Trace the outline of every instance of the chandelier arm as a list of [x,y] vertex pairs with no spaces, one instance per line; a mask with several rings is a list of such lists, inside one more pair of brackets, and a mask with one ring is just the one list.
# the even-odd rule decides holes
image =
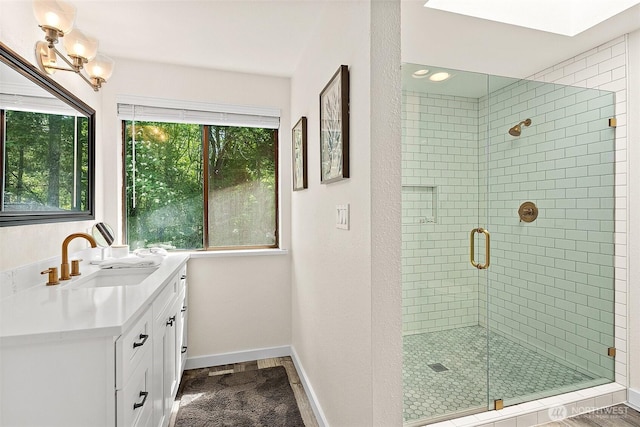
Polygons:
[[89,78],[86,77],[83,73],[78,70],[77,73],[83,80],[93,88],[93,90],[97,92],[100,86],[97,85],[91,82]]
[[81,72],[81,69],[77,67],[71,62],[67,59],[66,55],[61,52],[54,46],[53,49],[56,53],[58,57],[62,59],[70,68],[66,68],[55,66],[48,66],[46,67],[58,70],[66,71],[70,71],[74,72],[80,76],[86,83],[92,87],[94,91],[98,91],[100,86],[95,84]]
[[[79,72],[79,70],[72,62],[68,60],[65,54],[61,52],[54,46],[53,49],[59,58],[61,58],[71,69],[67,71],[73,71],[77,73]],[[51,68],[61,69],[62,68],[50,67]]]

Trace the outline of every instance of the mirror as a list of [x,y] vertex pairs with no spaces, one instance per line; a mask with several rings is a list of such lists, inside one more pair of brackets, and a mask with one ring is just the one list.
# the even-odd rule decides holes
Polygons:
[[0,42],[0,226],[10,226],[41,223],[90,220],[94,218],[94,183],[95,111],[6,46]]
[[96,241],[97,245],[101,247],[108,247],[112,245],[115,240],[114,233],[112,227],[108,224],[101,222],[95,224],[92,228],[92,235]]

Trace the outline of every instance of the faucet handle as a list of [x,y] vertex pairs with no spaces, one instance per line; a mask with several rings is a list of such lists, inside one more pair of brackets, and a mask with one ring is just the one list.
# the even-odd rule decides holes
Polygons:
[[60,283],[58,279],[58,271],[57,267],[52,267],[40,273],[43,274],[48,274],[48,282],[45,284],[48,286],[57,285]]
[[73,259],[75,260],[71,260],[71,276],[77,276],[81,275],[81,274],[79,270],[79,263],[83,260],[81,259]]

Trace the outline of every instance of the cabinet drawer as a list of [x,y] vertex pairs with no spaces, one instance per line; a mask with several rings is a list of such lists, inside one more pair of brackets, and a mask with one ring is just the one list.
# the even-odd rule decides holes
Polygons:
[[141,362],[131,376],[122,390],[117,390],[116,394],[117,404],[117,426],[133,426],[138,427],[147,426],[152,416],[153,400],[151,387],[152,363],[152,352],[146,350],[140,354],[143,356]]
[[156,319],[163,313],[166,307],[174,301],[178,294],[178,288],[180,280],[181,275],[174,275],[171,279],[165,286],[160,293],[153,303],[153,318]]
[[147,349],[151,348],[152,324],[152,314],[151,309],[148,309],[129,331],[120,337],[116,342],[116,389],[121,389],[138,365],[144,354]]

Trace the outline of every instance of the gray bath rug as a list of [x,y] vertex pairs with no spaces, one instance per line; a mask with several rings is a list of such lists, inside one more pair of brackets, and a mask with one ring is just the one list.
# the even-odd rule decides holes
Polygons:
[[269,368],[219,375],[209,376],[206,369],[194,375],[185,375],[181,389],[181,396],[179,408],[176,418],[175,427],[295,427],[305,427],[302,419],[284,367],[278,366]]

